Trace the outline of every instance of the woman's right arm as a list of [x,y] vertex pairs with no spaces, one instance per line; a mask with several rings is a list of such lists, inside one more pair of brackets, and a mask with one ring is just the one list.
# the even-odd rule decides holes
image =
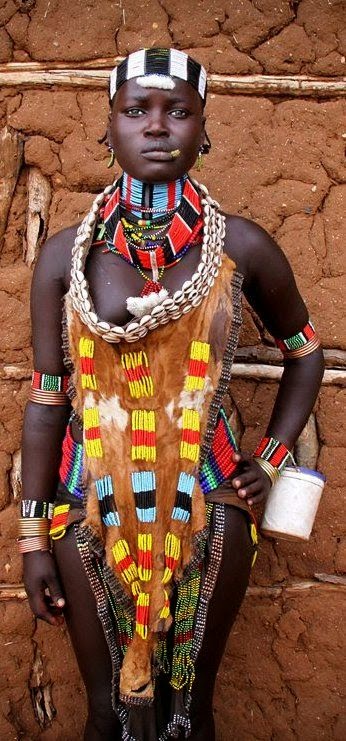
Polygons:
[[[67,289],[71,247],[75,230],[68,229],[49,239],[42,249],[34,272],[31,295],[31,310],[33,335],[34,371],[61,376],[67,373],[63,363],[62,338],[62,298]],[[57,406],[29,401],[25,408],[22,442],[22,477],[23,485],[22,498],[28,500],[54,501],[58,478],[62,441],[65,433],[70,411],[70,402]],[[61,609],[64,605],[63,595],[52,554],[48,551],[35,551],[23,554],[24,564],[24,582],[32,611],[36,616],[54,625],[61,623]]]

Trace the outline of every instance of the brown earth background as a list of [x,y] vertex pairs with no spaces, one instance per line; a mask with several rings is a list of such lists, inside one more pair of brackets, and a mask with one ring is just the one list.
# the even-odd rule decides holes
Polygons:
[[[346,32],[344,3],[333,0],[228,0],[191,0],[99,0],[10,0],[0,3],[0,147],[1,151],[0,226],[1,419],[0,428],[0,609],[1,615],[0,738],[57,741],[81,740],[85,708],[85,694],[65,629],[54,629],[33,620],[21,584],[21,562],[16,550],[16,524],[20,487],[20,430],[32,366],[30,342],[29,291],[33,264],[44,237],[80,219],[96,194],[109,180],[107,147],[99,142],[105,132],[108,103],[104,82],[83,79],[73,86],[74,72],[54,86],[29,74],[51,69],[104,69],[112,66],[112,59],[143,46],[164,45],[188,50],[206,65],[209,74],[253,76],[249,94],[211,92],[208,105],[208,130],[213,146],[200,177],[226,210],[257,220],[276,238],[289,258],[325,348],[329,376],[296,450],[298,460],[324,471],[328,481],[309,544],[263,540],[250,587],[219,672],[215,702],[218,741],[346,739],[346,724],[342,711],[344,683],[344,626],[346,539],[342,524],[345,484],[345,435],[344,396],[346,344],[344,296],[345,254],[341,220],[345,207],[345,104],[329,85],[345,74]],[[252,449],[264,430],[277,388],[278,355],[258,320],[245,306],[243,330],[231,392],[235,406],[233,421],[244,449]],[[259,75],[280,77],[316,76],[329,83],[316,94],[272,93],[255,85]]]

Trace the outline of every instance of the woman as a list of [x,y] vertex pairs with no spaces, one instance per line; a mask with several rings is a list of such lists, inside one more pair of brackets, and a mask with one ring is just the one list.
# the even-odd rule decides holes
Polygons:
[[[258,225],[237,216],[222,216],[203,188],[190,180],[186,173],[210,146],[205,127],[206,72],[198,63],[180,51],[154,49],[133,53],[111,73],[111,113],[107,140],[124,175],[97,198],[81,228],[67,228],[47,241],[36,266],[32,292],[32,308],[35,369],[30,399],[26,408],[23,439],[23,499],[20,531],[25,583],[34,615],[58,626],[64,613],[87,692],[89,710],[84,739],[151,739],[191,736],[195,741],[214,739],[212,700],[215,677],[230,630],[244,596],[254,555],[255,535],[250,508],[263,499],[289,459],[291,450],[312,409],[322,377],[322,353],[285,256],[273,241]],[[283,351],[285,368],[267,431],[253,455],[238,452],[223,408],[240,321],[240,288]],[[51,527],[53,554],[48,549],[50,503],[56,501]]]

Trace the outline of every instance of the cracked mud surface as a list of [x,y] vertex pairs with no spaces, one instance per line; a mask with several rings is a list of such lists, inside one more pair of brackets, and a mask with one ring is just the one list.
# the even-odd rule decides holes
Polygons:
[[[260,591],[250,593],[242,609],[220,671],[215,701],[218,741],[268,739],[275,741],[330,739],[343,740],[346,734],[341,715],[342,625],[342,592],[325,588],[276,594],[265,589],[295,581],[312,579],[315,573],[339,574],[346,570],[346,542],[341,501],[345,491],[345,388],[324,386],[315,409],[319,447],[318,467],[327,474],[328,482],[310,542],[306,544],[262,541],[251,584]],[[300,287],[326,347],[346,350],[344,310],[345,241],[342,220],[345,209],[345,106],[342,100],[323,100],[211,95],[208,104],[208,132],[214,145],[201,174],[195,173],[209,188],[226,211],[254,219],[277,239],[291,262]],[[157,0],[94,2],[46,0],[10,0],[0,3],[0,61],[64,61],[72,66],[81,61],[124,54],[144,45],[172,45],[189,50],[207,66],[209,72],[224,74],[315,74],[332,78],[345,72],[345,5],[337,0],[261,0],[197,1]],[[29,171],[37,167],[50,186],[48,234],[81,219],[95,194],[110,180],[107,148],[99,142],[105,132],[108,110],[107,93],[82,89],[4,89],[0,91],[0,129],[6,125],[24,137],[24,159],[8,214],[7,227],[0,255],[0,320],[3,330],[0,351],[0,582],[10,585],[21,582],[21,565],[15,545],[18,503],[11,485],[11,466],[17,466],[22,414],[32,369],[28,299],[32,271],[22,258],[26,237]],[[84,692],[65,630],[34,624],[26,602],[0,602],[2,652],[0,738],[52,741],[81,740],[85,705]],[[234,379],[231,389],[244,449],[252,449],[263,432],[276,389],[276,383]],[[244,306],[243,347],[272,342],[258,320]]]

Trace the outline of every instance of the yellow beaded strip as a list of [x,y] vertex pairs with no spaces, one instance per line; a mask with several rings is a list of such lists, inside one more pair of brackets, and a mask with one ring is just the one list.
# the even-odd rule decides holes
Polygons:
[[197,341],[192,341],[190,351],[190,356],[188,368],[188,374],[185,380],[185,390],[188,391],[202,390],[204,386],[207,367],[209,361],[210,349],[209,343]]
[[143,460],[155,462],[156,460],[156,445],[155,422],[155,411],[137,410],[132,410],[132,443],[131,454],[132,460]]
[[200,416],[198,411],[185,408],[183,408],[182,417],[182,433],[180,447],[180,458],[190,460],[197,463],[199,459],[200,447]]
[[79,349],[81,373],[81,383],[83,389],[87,388],[95,391],[97,387],[94,364],[94,341],[82,336],[79,342]]
[[85,408],[83,412],[84,432],[84,442],[86,454],[89,457],[99,458],[103,457],[103,451],[100,433],[100,429],[99,410],[95,407],[93,408]]
[[169,617],[170,613],[170,604],[168,594],[165,589],[164,591],[164,605],[162,609],[161,608],[160,617],[162,619],[166,619]]
[[67,525],[68,519],[68,515],[70,510],[71,504],[63,504],[61,505],[56,505],[54,508],[53,517],[51,523],[49,534],[53,540],[57,540],[65,536]]
[[168,532],[165,539],[165,569],[162,581],[163,584],[167,584],[171,579],[180,557],[181,545],[180,540],[174,533]]
[[146,640],[148,635],[149,613],[149,609],[150,595],[147,593],[141,592],[138,596],[136,608],[136,632],[140,635],[142,639]]
[[258,537],[256,525],[253,523],[251,523],[250,530],[250,534],[252,542],[253,545],[256,549],[253,556],[251,566],[253,566],[256,560],[257,556]]
[[121,573],[121,575],[126,584],[130,585],[133,581],[138,580],[138,573],[136,565],[130,553],[129,545],[125,539],[119,539],[112,548],[112,552],[114,557],[117,568]]
[[149,367],[148,359],[146,354],[144,351],[132,352],[121,354],[121,362],[125,372],[128,382],[129,389],[131,397],[135,398],[148,397],[152,397],[154,392],[153,382]]
[[147,582],[151,580],[152,574],[152,534],[150,533],[146,534],[140,533],[138,535],[138,570],[139,580]]

